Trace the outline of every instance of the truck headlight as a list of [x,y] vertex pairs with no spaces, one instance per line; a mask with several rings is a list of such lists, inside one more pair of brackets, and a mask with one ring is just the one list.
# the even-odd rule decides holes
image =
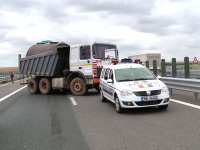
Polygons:
[[121,95],[124,96],[134,95],[134,93],[130,90],[128,90],[124,89],[123,91],[122,89]]
[[163,87],[161,93],[168,93],[169,91],[168,92],[168,87]]

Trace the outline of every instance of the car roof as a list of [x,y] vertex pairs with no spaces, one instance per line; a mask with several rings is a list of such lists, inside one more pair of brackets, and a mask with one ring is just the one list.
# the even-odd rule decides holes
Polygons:
[[146,67],[140,64],[134,63],[119,63],[115,64],[107,65],[103,66],[103,68],[108,68],[113,69],[111,68],[116,69],[131,68],[146,68]]

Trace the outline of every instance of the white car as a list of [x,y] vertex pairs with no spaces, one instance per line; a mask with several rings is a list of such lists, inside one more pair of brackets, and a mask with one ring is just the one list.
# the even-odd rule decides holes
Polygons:
[[139,64],[131,63],[128,63],[124,64],[119,64],[104,66],[101,72],[100,81],[100,93],[101,101],[104,102],[108,100],[109,100],[114,103],[116,107],[116,111],[119,113],[123,112],[124,108],[129,108],[152,107],[157,106],[161,109],[167,109],[169,103],[170,97],[168,89],[166,85],[161,81],[153,75],[149,69]]

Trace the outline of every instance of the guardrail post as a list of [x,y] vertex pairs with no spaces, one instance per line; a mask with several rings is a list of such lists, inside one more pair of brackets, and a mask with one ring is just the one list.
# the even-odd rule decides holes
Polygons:
[[169,88],[169,94],[172,95],[172,88]]
[[176,64],[176,58],[172,58],[172,77],[177,77]]
[[198,100],[198,93],[194,92],[194,99],[195,101]]
[[157,61],[155,60],[153,60],[153,72],[156,77],[157,75]]
[[165,77],[166,75],[165,61],[165,59],[162,59],[161,62],[161,69],[162,77]]
[[18,64],[19,70],[19,74],[21,74],[20,68],[20,64],[21,54],[19,54],[18,57]]
[[146,61],[146,67],[149,68],[149,61]]
[[190,78],[189,64],[189,57],[184,57],[184,62],[185,74],[185,78]]

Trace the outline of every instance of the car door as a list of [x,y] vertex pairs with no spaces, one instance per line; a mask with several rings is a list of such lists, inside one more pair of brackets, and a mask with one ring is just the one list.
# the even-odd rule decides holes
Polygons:
[[110,97],[109,96],[109,87],[107,81],[110,69],[108,67],[106,70],[105,68],[104,78],[104,82],[103,93],[106,98]]
[[[113,102],[114,98],[114,82],[112,83],[107,83],[108,89],[108,98],[112,100]],[[108,79],[111,79],[113,82],[113,71],[111,68],[108,75]]]
[[103,68],[101,72],[100,80],[100,84],[104,97],[108,94],[106,92],[107,86],[106,82],[107,84],[107,79],[105,73],[106,75],[106,68]]

